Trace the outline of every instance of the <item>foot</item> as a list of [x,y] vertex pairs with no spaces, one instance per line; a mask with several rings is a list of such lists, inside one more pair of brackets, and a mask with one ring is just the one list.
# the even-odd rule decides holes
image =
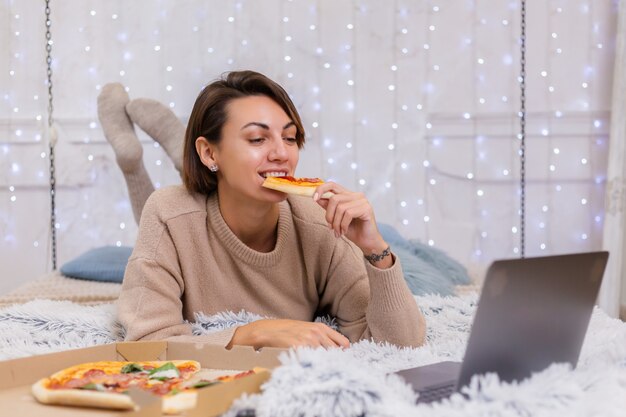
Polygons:
[[185,127],[173,112],[167,107],[158,101],[150,99],[141,98],[130,101],[126,106],[126,111],[129,116],[131,121],[135,123],[151,137],[160,144],[171,159],[179,172],[182,172],[183,151]]
[[131,121],[126,112],[125,106],[130,101],[127,93],[122,85],[118,83],[111,83],[105,85],[102,89],[97,101],[98,115],[105,137],[112,147],[116,156],[117,162],[121,169],[125,173],[132,172],[138,168],[142,160],[143,150],[141,143],[136,135]]

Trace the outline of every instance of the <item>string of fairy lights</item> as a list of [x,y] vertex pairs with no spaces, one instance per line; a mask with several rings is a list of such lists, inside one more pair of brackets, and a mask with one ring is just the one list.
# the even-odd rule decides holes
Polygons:
[[[425,84],[421,91],[421,101],[416,106],[416,110],[423,116],[425,113],[424,109],[428,109],[430,92],[432,88],[430,73],[432,66],[430,49],[432,32],[434,27],[432,24],[425,24],[423,29],[424,37],[423,51],[424,55],[423,61],[424,61]],[[427,144],[424,151],[425,155],[422,165],[425,172],[423,188],[425,191],[422,198],[418,199],[418,205],[423,206],[423,219],[426,241],[429,245],[434,246],[435,242],[430,236],[430,216],[428,210],[430,199],[430,187],[436,185],[436,179],[427,174],[430,172],[430,144]],[[426,13],[428,23],[432,22],[433,14],[439,13],[439,7],[431,5],[428,1]],[[431,129],[432,125],[426,117],[424,120],[424,126],[427,131]]]
[[[474,174],[477,170],[476,162],[478,155],[478,143],[480,140],[478,137],[477,119],[470,116],[477,113],[477,105],[479,84],[483,75],[478,73],[478,65],[472,65],[472,72],[472,105],[471,112],[467,112],[463,114],[464,119],[471,121],[471,134],[473,138],[477,138],[473,141],[472,152],[473,157],[472,159],[471,170],[466,174],[466,178],[471,181],[472,187],[472,194],[476,195],[478,188],[476,181],[474,181]],[[474,199],[473,211],[474,215],[479,221],[479,225],[473,237],[475,247],[474,252],[474,259],[479,259],[482,255],[483,251],[481,243],[481,239],[486,238],[488,233],[485,230],[484,219],[478,215],[481,208],[479,203],[481,199]],[[476,26],[480,24],[477,9],[474,7],[472,15],[473,22],[471,35],[470,39],[476,39]],[[480,63],[476,48],[472,48],[471,58],[471,62]]]
[[[518,2],[494,5],[489,12],[477,2],[462,3],[472,22],[453,34],[444,23],[460,12],[456,2],[396,0],[391,5],[365,0],[352,0],[336,9],[340,15],[328,16],[329,6],[321,1],[274,0],[271,6],[278,12],[264,27],[269,33],[248,32],[249,23],[263,6],[254,2],[232,0],[226,8],[207,2],[188,3],[178,11],[173,3],[127,8],[118,3],[73,5],[74,22],[63,22],[65,4],[56,3],[55,77],[63,105],[74,77],[81,102],[92,102],[106,82],[122,81],[133,98],[139,91],[166,104],[184,121],[198,88],[224,71],[261,62],[259,68],[281,82],[297,100],[309,135],[301,165],[355,189],[369,192],[379,220],[394,225],[404,235],[447,250],[462,241],[470,241],[467,254],[456,257],[482,262],[496,257],[518,254],[519,224],[514,203],[508,214],[494,215],[493,194],[506,192],[514,202],[517,190],[516,142]],[[605,182],[608,101],[603,101],[599,84],[609,68],[611,30],[605,29],[608,6],[593,2],[570,4],[561,0],[550,0],[541,5],[546,27],[533,29],[545,33],[545,47],[534,44],[528,86],[534,96],[529,104],[529,147],[541,141],[548,151],[530,160],[528,254],[548,252],[578,245],[582,249],[598,244],[602,226],[602,202],[597,201]],[[26,246],[42,251],[41,227],[34,231],[16,220],[33,194],[45,192],[48,151],[42,148],[42,132],[46,116],[42,70],[28,68],[27,61],[41,49],[23,36],[33,19],[24,3],[5,0],[4,34],[8,46],[1,54],[5,69],[0,90],[0,158],[1,166],[0,245],[13,253]],[[100,131],[94,107],[62,109],[57,102],[58,122],[67,134],[58,141],[84,147],[84,156],[101,177],[103,165],[112,173],[115,167]],[[115,230],[107,229],[91,209],[103,199],[94,188],[85,194],[79,209],[90,239],[81,248],[106,244],[133,245],[136,230],[125,193],[116,193]],[[456,220],[446,214],[454,203],[448,195],[471,188],[467,216],[476,219],[466,240],[442,233]],[[158,187],[178,179],[159,148],[144,138],[146,163]],[[571,33],[563,30],[571,19],[587,21],[583,29],[592,39],[579,66],[565,70],[571,52]],[[455,64],[471,71],[470,99],[455,96],[444,81],[457,76]],[[372,21],[385,27],[373,36],[386,36],[390,50],[380,54],[367,48]],[[509,38],[508,50],[486,57],[485,27],[496,37]],[[453,154],[461,143],[469,143],[466,169],[450,165],[442,155]],[[567,235],[557,236],[554,231],[562,221],[564,205],[573,208],[578,205],[568,224],[580,224]],[[180,24],[180,36],[197,55],[187,59],[171,43],[172,28]],[[74,220],[62,214],[68,204],[60,200],[57,230],[62,236]],[[504,141],[511,144],[507,153],[493,155],[489,144]],[[391,104],[391,108],[377,114],[363,99]],[[26,154],[32,150],[41,162],[33,173]],[[330,102],[341,103],[344,112],[328,115]],[[385,167],[374,166],[375,154],[383,148]],[[570,122],[585,128],[575,134],[563,127]],[[106,172],[122,190],[121,175]],[[376,67],[379,77],[372,79],[365,65]],[[57,155],[57,163],[67,173],[67,162]],[[457,45],[457,62],[450,58],[452,45]],[[316,157],[314,162],[304,160],[309,149]],[[111,39],[102,39],[102,27],[107,27]],[[35,87],[25,87],[30,79],[41,80]],[[499,126],[493,134],[483,132],[493,124]],[[499,82],[499,72],[505,74],[507,82]],[[383,7],[391,7],[394,13],[382,13]],[[445,111],[446,94],[452,110]],[[221,31],[234,35],[221,40]],[[68,71],[69,53],[74,67]],[[63,258],[77,254],[66,250]],[[258,50],[271,56],[255,56]],[[340,117],[349,124],[334,123]],[[314,61],[314,68],[302,68]]]

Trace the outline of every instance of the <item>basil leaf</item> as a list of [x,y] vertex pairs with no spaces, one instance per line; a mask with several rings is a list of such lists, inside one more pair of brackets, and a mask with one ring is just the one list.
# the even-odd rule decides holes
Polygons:
[[143,367],[140,365],[136,363],[131,363],[122,367],[121,372],[123,374],[140,372],[144,371]]
[[162,380],[179,377],[180,373],[177,367],[171,362],[168,362],[158,368],[154,369],[149,372],[149,379],[155,379]]
[[214,381],[200,380],[200,381],[190,386],[192,387],[189,388],[201,388],[217,384],[219,383],[218,381]]
[[152,375],[158,372],[170,370],[176,370],[178,373],[178,367],[177,369],[173,362],[167,362],[161,366],[150,371],[149,370],[149,375]]
[[101,384],[91,383],[89,383],[81,387],[78,388],[80,389],[97,391],[106,391],[105,387]]

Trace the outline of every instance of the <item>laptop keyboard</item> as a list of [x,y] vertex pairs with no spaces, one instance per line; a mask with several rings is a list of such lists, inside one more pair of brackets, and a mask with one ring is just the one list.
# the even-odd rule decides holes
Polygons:
[[440,400],[441,399],[449,397],[455,390],[456,383],[455,382],[445,385],[440,385],[435,387],[429,388],[419,392],[419,396],[417,400],[418,403],[428,403]]

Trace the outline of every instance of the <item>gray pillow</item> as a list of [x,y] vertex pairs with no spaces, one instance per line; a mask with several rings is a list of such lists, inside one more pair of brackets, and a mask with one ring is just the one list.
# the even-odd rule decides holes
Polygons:
[[415,295],[438,294],[444,296],[454,295],[454,285],[467,284],[471,282],[466,270],[460,263],[450,257],[442,251],[414,240],[407,240],[391,225],[380,223],[378,225],[381,234],[401,261],[404,277],[411,292]]
[[123,279],[126,266],[133,249],[132,247],[120,246],[105,246],[90,250],[63,265],[60,270],[62,274],[68,277],[89,280],[121,283]]

